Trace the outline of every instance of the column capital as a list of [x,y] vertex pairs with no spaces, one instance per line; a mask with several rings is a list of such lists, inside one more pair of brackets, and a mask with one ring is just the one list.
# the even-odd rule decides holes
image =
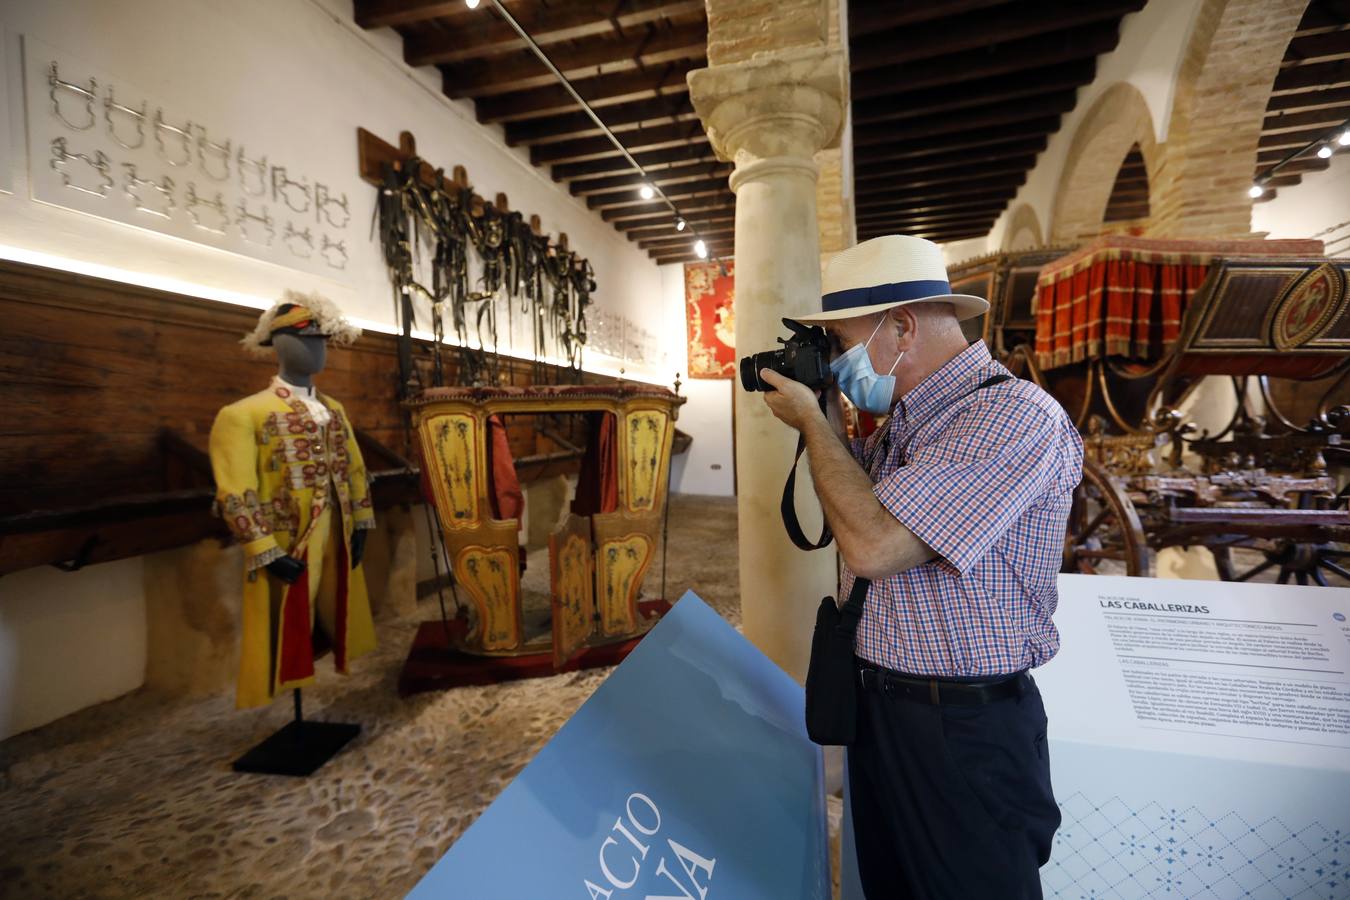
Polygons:
[[696,70],[688,74],[691,101],[719,158],[736,162],[738,168],[756,160],[792,158],[808,162],[819,150],[838,145],[847,93],[847,74],[844,55],[838,47],[791,48],[742,61]]

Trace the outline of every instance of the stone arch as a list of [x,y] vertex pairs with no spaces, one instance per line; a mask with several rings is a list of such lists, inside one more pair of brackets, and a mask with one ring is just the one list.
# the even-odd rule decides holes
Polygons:
[[1056,243],[1085,241],[1101,233],[1107,205],[1122,163],[1137,144],[1143,156],[1151,191],[1160,162],[1160,155],[1151,115],[1144,97],[1136,87],[1126,82],[1117,82],[1101,94],[1080,122],[1070,147],[1056,193],[1051,221],[1051,240]]
[[1242,236],[1250,234],[1252,201],[1247,193],[1255,169],[1260,132],[1274,81],[1287,47],[1308,5],[1308,0],[1204,0],[1180,66],[1167,135],[1167,150],[1152,202],[1154,233],[1176,236]]
[[1044,245],[1043,231],[1034,208],[1028,204],[1022,202],[1013,211],[1004,232],[1001,249],[1005,251],[1023,250]]

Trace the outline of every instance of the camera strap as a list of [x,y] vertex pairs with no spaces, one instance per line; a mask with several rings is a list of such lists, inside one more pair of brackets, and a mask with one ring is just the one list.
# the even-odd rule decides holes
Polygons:
[[[802,550],[810,551],[821,549],[829,545],[833,537],[827,521],[823,526],[820,538],[813,543],[803,532],[795,510],[795,479],[799,462],[805,450],[805,438],[800,432],[793,463],[786,480],[780,506],[781,515],[787,534],[795,546]],[[1011,374],[999,374],[990,377],[951,402],[963,399],[981,390],[1014,379]],[[826,410],[826,401],[823,393],[820,400],[822,415]],[[870,472],[876,455],[864,467],[865,471]]]
[[[786,480],[780,506],[782,519],[789,538],[798,549],[808,551],[824,549],[834,538],[827,522],[823,524],[820,538],[815,542],[811,542],[802,530],[795,508],[795,481],[798,465],[805,449],[805,438],[800,432],[793,463]],[[823,392],[819,401],[822,414],[826,414],[826,400]]]

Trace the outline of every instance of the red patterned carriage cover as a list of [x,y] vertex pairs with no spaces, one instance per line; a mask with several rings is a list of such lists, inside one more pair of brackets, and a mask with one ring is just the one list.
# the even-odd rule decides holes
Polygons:
[[1105,356],[1116,356],[1143,361],[1156,361],[1177,342],[1187,303],[1204,281],[1215,258],[1239,256],[1322,256],[1324,247],[1320,240],[1278,240],[1240,239],[1180,240],[1113,235],[1101,237],[1075,252],[1044,266],[1039,276],[1036,291],[1036,361],[1043,370]]

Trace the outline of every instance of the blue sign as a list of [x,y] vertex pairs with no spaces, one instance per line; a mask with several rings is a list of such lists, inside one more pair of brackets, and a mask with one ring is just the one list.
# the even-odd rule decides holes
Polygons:
[[829,898],[830,886],[821,753],[805,734],[803,689],[689,591],[411,892],[412,899],[469,898],[476,900],[553,900],[684,900]]

